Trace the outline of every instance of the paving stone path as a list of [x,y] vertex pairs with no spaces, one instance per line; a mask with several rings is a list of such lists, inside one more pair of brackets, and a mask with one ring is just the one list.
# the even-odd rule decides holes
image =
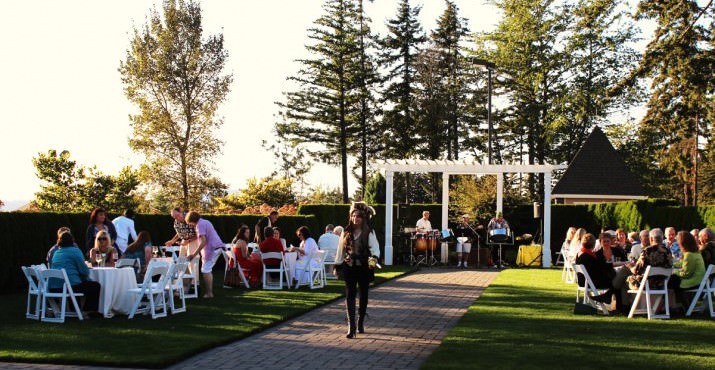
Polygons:
[[[202,353],[170,367],[169,369],[282,369],[417,369],[432,352],[440,345],[441,341],[495,277],[498,272],[484,270],[425,269],[407,276],[387,282],[371,290],[368,314],[365,325],[366,332],[353,339],[345,339],[347,327],[345,322],[344,301],[339,300],[255,335]],[[0,363],[0,369],[89,369],[92,367]]]

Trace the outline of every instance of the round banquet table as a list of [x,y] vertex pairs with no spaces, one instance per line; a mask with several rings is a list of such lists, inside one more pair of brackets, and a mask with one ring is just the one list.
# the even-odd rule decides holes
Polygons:
[[95,281],[99,282],[101,286],[99,301],[99,312],[103,314],[105,318],[110,318],[116,313],[127,315],[130,312],[135,300],[135,295],[129,294],[127,290],[138,287],[135,272],[133,268],[95,267],[90,270],[90,278]]

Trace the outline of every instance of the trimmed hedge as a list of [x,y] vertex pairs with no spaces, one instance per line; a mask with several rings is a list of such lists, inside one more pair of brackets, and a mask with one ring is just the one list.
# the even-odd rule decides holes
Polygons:
[[[88,213],[40,213],[0,212],[0,252],[4,258],[0,259],[0,292],[4,293],[25,290],[27,283],[19,267],[45,262],[47,251],[56,241],[56,232],[59,227],[69,226],[79,246],[83,245],[89,220]],[[135,227],[138,231],[145,230],[149,232],[155,245],[162,245],[174,236],[173,219],[167,215],[137,214],[135,218]],[[253,235],[253,228],[261,215],[203,215],[207,220],[211,221],[224,243],[230,243],[242,223],[249,225]],[[296,229],[304,224],[316,233],[320,231],[316,218],[312,216],[281,216],[275,224],[281,229],[282,236],[289,242],[294,242]],[[111,219],[117,215],[110,215]]]
[[[679,207],[671,201],[656,200],[580,205],[552,205],[551,244],[552,252],[559,246],[568,228],[572,226],[581,227],[595,234],[602,229],[615,229],[620,227],[628,231],[635,231],[648,228],[672,226],[679,230],[706,227],[715,227],[715,206]],[[0,212],[0,253],[4,258],[0,260],[0,292],[14,292],[26,289],[26,283],[19,266],[44,262],[47,251],[56,241],[56,230],[62,226],[69,226],[81,246],[84,241],[85,233],[89,220],[89,215],[84,213],[40,213]],[[340,204],[304,205],[298,207],[298,216],[281,216],[276,223],[289,243],[296,243],[295,230],[302,225],[308,226],[317,240],[328,223],[346,226],[348,219],[349,205]],[[148,230],[155,244],[162,244],[174,235],[173,220],[167,215],[139,214],[135,217],[136,230]],[[251,231],[261,215],[204,215],[213,224],[223,241],[228,243],[232,240],[239,226],[245,223],[251,227]],[[504,209],[504,216],[510,223],[516,235],[527,233],[537,236],[540,220],[533,218],[532,204]],[[432,213],[430,219],[434,227],[441,225],[441,204],[409,204],[409,217],[405,222],[405,227],[413,227],[424,209]],[[399,238],[400,222],[397,218],[397,205],[393,205],[393,229],[394,263],[404,261],[409,252],[409,240]],[[385,205],[375,205],[376,215],[372,221],[384,254]],[[477,217],[475,222],[485,226],[489,218]]]

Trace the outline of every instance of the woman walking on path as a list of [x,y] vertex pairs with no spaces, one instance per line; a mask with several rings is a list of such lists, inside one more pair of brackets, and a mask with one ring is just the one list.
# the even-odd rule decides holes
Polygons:
[[[346,307],[348,323],[348,329],[347,338],[354,338],[356,333],[364,333],[364,319],[366,314],[368,302],[368,290],[370,282],[374,280],[374,269],[380,254],[379,245],[374,231],[370,225],[370,219],[376,212],[364,202],[354,202],[350,210],[349,224],[342,233],[336,254],[335,265],[342,265],[346,289]],[[355,313],[355,304],[358,287],[359,289],[359,305],[357,327]]]

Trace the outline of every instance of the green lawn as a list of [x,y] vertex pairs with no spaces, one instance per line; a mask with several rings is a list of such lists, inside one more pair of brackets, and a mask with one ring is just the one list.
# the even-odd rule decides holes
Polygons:
[[[92,319],[81,322],[71,317],[63,324],[44,323],[24,318],[26,295],[0,295],[0,361],[33,362],[138,367],[163,367],[189,357],[204,350],[240,339],[339,298],[344,293],[344,285],[341,281],[330,280],[327,288],[313,290],[303,287],[299,290],[270,291],[220,288],[221,274],[215,274],[215,299],[197,299],[187,300],[187,312],[153,320],[148,316],[140,315],[129,321],[126,316],[117,316],[111,319]],[[377,273],[376,284],[411,271],[408,267],[390,266]]]
[[423,365],[422,369],[470,369],[479,368],[530,369],[597,369],[620,368],[649,369],[715,369],[715,320],[697,313],[693,318],[648,321],[643,317],[632,319],[622,316],[581,316],[572,314],[575,298],[575,286],[561,282],[561,270],[511,269],[502,271],[484,293],[472,306],[440,346]]

